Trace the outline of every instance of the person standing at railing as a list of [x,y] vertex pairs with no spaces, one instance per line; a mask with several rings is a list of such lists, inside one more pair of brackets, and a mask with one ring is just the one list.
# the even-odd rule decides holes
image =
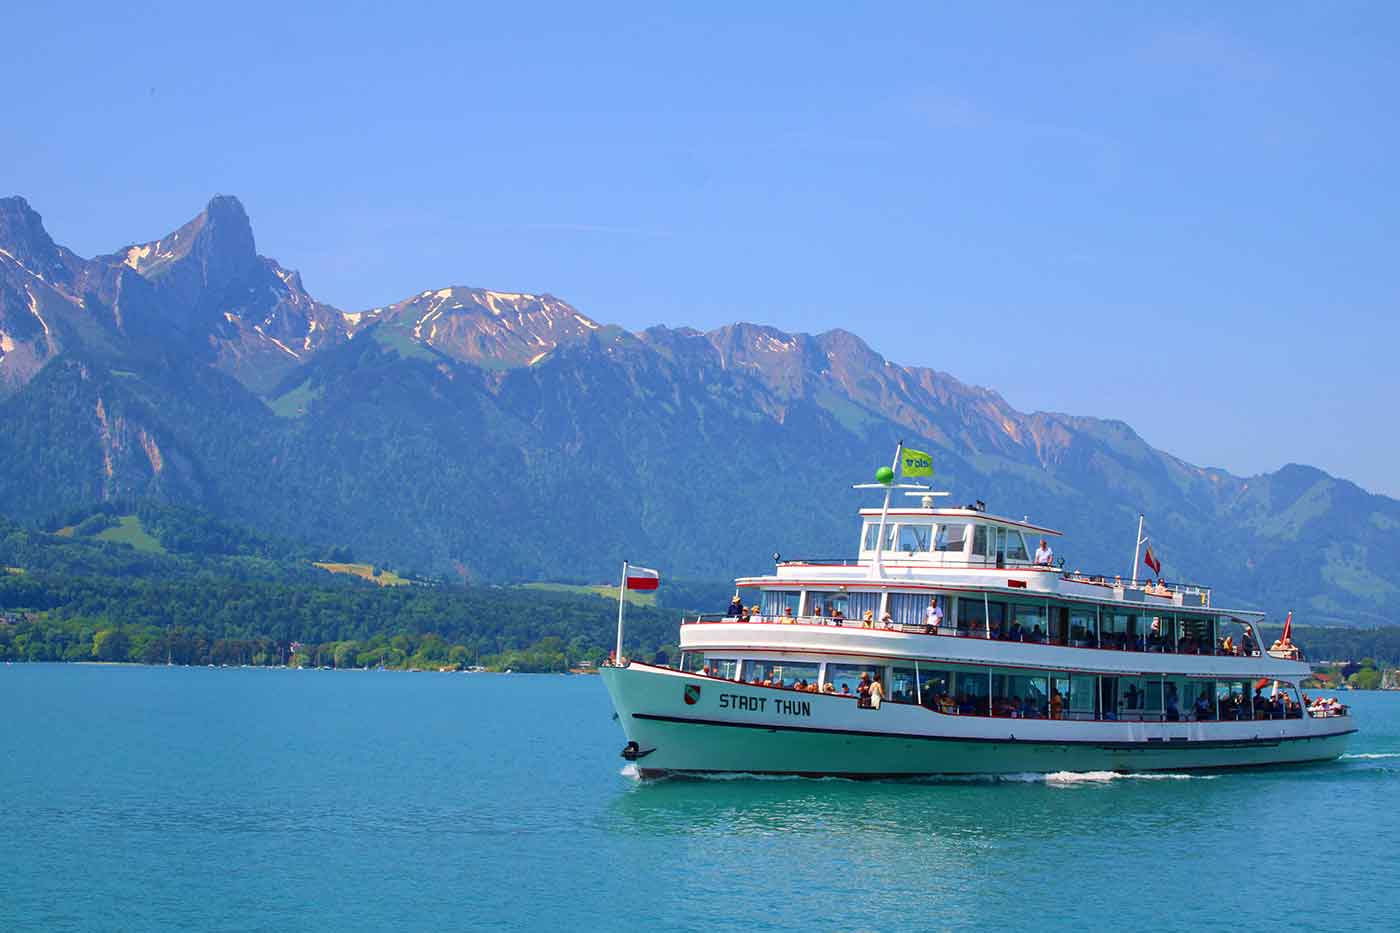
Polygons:
[[925,624],[930,634],[935,633],[938,627],[942,625],[943,617],[943,612],[938,603],[937,597],[932,597],[925,614]]
[[740,594],[736,591],[729,605],[727,613],[727,617],[739,617],[744,611],[744,606]]
[[1034,556],[1034,563],[1039,566],[1051,566],[1053,559],[1053,552],[1046,539],[1042,538]]

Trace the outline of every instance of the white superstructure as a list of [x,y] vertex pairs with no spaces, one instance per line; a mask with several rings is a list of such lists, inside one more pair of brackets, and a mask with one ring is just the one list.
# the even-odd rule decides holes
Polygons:
[[[629,742],[625,753],[643,773],[738,772],[857,776],[1204,768],[1325,760],[1340,755],[1354,726],[1345,709],[1310,707],[1297,689],[1310,670],[1294,647],[1264,652],[1253,629],[1260,613],[1216,607],[1208,587],[1127,580],[1073,572],[1038,550],[1060,539],[1052,529],[987,513],[983,507],[934,508],[932,496],[919,496],[919,507],[886,509],[862,509],[858,557],[839,560],[779,560],[773,574],[738,579],[743,614],[685,619],[676,669],[623,661],[602,671]],[[880,684],[872,702],[862,684]]]

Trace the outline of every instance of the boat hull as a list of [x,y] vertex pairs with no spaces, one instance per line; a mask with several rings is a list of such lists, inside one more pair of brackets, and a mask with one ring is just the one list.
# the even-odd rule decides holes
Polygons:
[[850,698],[760,687],[635,664],[622,668],[607,668],[601,673],[643,776],[683,773],[744,773],[873,778],[935,775],[1113,771],[1117,772],[1170,771],[1291,764],[1330,760],[1342,755],[1352,729],[1347,719],[1180,723],[1079,722],[948,716],[916,706],[887,703],[877,710],[859,709]]

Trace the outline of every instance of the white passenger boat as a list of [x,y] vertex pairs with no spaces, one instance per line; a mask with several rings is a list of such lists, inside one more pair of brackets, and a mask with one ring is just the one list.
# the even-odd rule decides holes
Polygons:
[[[1298,689],[1311,669],[1291,642],[1262,651],[1255,628],[1261,613],[1215,606],[1207,587],[1067,571],[1061,560],[1036,563],[1037,543],[1060,538],[1051,528],[990,514],[982,504],[940,509],[927,487],[895,483],[884,469],[885,507],[862,509],[858,558],[847,560],[778,559],[773,574],[741,578],[736,585],[757,612],[683,619],[678,665],[667,668],[619,658],[601,671],[629,743],[623,753],[644,776],[715,772],[882,777],[941,774],[1202,769],[1320,761],[1339,757],[1355,726],[1345,707],[1314,705]],[[889,508],[893,488],[916,496],[917,507]]]

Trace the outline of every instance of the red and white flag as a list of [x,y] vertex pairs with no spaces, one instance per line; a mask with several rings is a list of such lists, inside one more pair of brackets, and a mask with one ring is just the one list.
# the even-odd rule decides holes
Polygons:
[[657,570],[637,566],[627,565],[626,589],[647,591],[656,590],[659,585],[659,574]]
[[1154,572],[1154,575],[1160,576],[1161,572],[1161,562],[1154,554],[1150,542],[1146,548],[1143,559],[1144,563]]

